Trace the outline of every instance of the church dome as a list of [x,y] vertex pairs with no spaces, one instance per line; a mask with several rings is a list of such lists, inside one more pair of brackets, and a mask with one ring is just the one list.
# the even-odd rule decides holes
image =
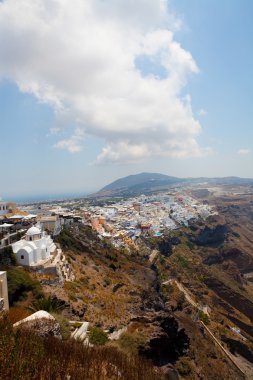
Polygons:
[[41,230],[39,228],[32,226],[34,227],[29,228],[26,234],[28,236],[32,236],[41,234]]

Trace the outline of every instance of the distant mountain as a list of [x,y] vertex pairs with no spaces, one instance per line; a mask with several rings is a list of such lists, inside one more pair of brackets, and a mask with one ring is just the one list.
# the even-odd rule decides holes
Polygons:
[[210,178],[206,177],[194,178],[180,178],[166,175],[158,173],[150,173],[145,172],[135,175],[131,175],[118,179],[102,188],[99,192],[91,195],[92,197],[121,196],[125,196],[138,195],[142,193],[147,193],[160,190],[166,189],[172,186],[180,186],[193,184],[221,185],[253,185],[253,179],[236,177]]
[[97,193],[92,196],[124,196],[135,195],[165,188],[175,184],[184,182],[184,179],[182,179],[158,173],[144,173],[146,172],[121,178],[111,183],[103,188]]
[[115,181],[104,187],[101,191],[113,190],[118,189],[116,190],[130,188],[138,186],[145,187],[145,186],[150,187],[170,184],[178,182],[181,182],[182,180],[176,177],[168,176],[163,174],[155,173],[144,173],[146,172],[134,175],[130,175],[126,177],[121,178]]

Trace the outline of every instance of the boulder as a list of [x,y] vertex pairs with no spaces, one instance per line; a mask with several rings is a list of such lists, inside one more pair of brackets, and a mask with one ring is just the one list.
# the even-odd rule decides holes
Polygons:
[[26,329],[35,333],[36,334],[40,336],[51,336],[56,337],[61,339],[62,338],[60,330],[60,326],[59,324],[52,315],[47,312],[43,310],[39,311],[20,321],[19,321],[12,326],[15,328],[22,329]]

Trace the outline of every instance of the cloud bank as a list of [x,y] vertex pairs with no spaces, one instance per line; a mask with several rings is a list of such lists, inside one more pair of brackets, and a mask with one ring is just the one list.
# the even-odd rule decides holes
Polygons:
[[241,148],[243,149],[239,149],[237,153],[240,155],[249,155],[251,152],[251,150],[246,148]]
[[4,0],[0,5],[0,78],[6,78],[16,83],[22,92],[31,93],[40,101],[52,105],[58,118],[64,117],[75,130],[69,139],[58,141],[53,147],[68,150],[73,153],[80,151],[84,136],[94,136],[105,141],[105,145],[97,158],[96,163],[115,162],[133,162],[153,157],[177,157],[200,156],[206,152],[198,146],[197,138],[202,128],[193,115],[190,96],[183,96],[183,90],[190,75],[198,72],[198,68],[190,53],[182,48],[173,35],[180,26],[180,22],[169,8],[166,0],[24,0]]

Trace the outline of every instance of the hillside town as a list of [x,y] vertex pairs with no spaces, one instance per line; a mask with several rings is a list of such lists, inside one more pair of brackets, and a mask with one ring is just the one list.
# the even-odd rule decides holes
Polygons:
[[[23,205],[18,208],[14,203],[1,202],[0,228],[0,247],[12,246],[19,264],[29,265],[33,265],[47,260],[49,252],[54,250],[55,246],[48,235],[57,236],[63,228],[71,224],[80,223],[91,226],[101,238],[109,238],[115,246],[131,246],[139,236],[147,234],[156,237],[162,236],[165,231],[171,231],[188,225],[190,220],[205,219],[218,213],[211,206],[204,202],[200,202],[186,193],[171,193],[166,192],[150,195],[144,195],[115,202],[107,202],[102,206],[89,199],[68,200],[41,204]],[[40,253],[33,253],[33,259],[27,257],[29,251],[36,251],[36,240],[40,240],[39,247]],[[24,250],[26,258],[21,259],[24,255]],[[22,240],[18,238],[23,234]]]
[[190,220],[205,219],[211,215],[217,214],[215,210],[207,204],[201,203],[194,199],[188,195],[163,193],[152,195],[142,195],[138,197],[129,199],[116,203],[102,207],[98,206],[90,206],[83,209],[85,223],[90,222],[93,228],[103,237],[110,237],[116,240],[121,236],[125,236],[133,241],[142,234],[149,232],[151,235],[157,237],[162,236],[163,232],[177,229],[181,226],[187,226]]

